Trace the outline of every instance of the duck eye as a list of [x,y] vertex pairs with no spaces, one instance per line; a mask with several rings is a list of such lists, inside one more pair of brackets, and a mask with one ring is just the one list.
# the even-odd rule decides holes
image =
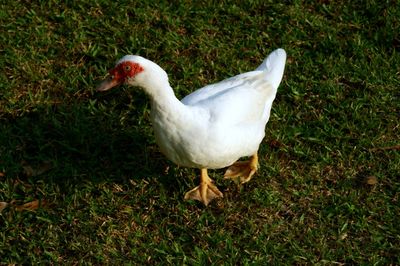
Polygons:
[[131,69],[130,65],[125,65],[124,68],[125,71],[130,71]]

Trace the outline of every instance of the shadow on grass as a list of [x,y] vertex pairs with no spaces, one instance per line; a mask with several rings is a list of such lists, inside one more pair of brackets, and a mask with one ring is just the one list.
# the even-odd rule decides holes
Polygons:
[[[53,106],[39,106],[33,111],[17,117],[2,117],[0,127],[2,133],[0,137],[0,158],[1,166],[0,171],[6,172],[6,177],[23,180],[51,182],[58,185],[68,194],[69,186],[83,182],[99,183],[104,182],[114,182],[123,184],[132,180],[148,179],[152,177],[160,178],[160,182],[169,189],[176,181],[172,176],[174,171],[167,173],[165,170],[170,163],[159,151],[155,143],[150,122],[143,118],[144,103],[133,103],[139,105],[136,109],[127,111],[126,106],[120,106],[120,110],[107,110],[105,98],[112,98],[102,96],[95,100],[96,104],[81,103],[77,102],[70,105],[64,104]],[[39,174],[33,174],[26,173],[26,166]],[[44,165],[50,169],[40,169]]]

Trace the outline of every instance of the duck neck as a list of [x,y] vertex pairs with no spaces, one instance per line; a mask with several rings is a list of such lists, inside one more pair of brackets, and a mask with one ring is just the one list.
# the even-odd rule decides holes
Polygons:
[[144,86],[143,86],[145,91],[150,98],[151,102],[151,111],[153,115],[158,114],[162,114],[169,119],[173,119],[173,117],[178,117],[176,118],[182,117],[182,113],[184,106],[176,97],[173,90],[168,81],[168,79],[162,81],[159,79],[153,79]]
[[145,68],[147,71],[139,75],[136,79],[136,85],[143,88],[150,98],[151,102],[152,112],[151,110],[153,116],[158,116],[160,113],[165,118],[170,120],[174,118],[181,119],[183,113],[186,106],[178,100],[175,95],[173,90],[170,86],[167,73],[160,67],[156,64],[147,60]]
[[160,86],[157,90],[153,90],[149,95],[150,95],[152,111],[154,111],[158,113],[161,112],[168,115],[169,117],[179,115],[179,112],[183,109],[183,105],[176,97],[173,90],[170,86],[168,82],[166,85]]

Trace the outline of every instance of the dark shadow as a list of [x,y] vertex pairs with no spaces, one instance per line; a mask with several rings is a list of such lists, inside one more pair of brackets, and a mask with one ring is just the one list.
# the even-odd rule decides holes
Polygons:
[[[0,128],[1,132],[0,143],[0,172],[5,170],[7,178],[35,181],[54,182],[68,194],[69,187],[84,181],[91,182],[114,182],[123,184],[133,179],[145,179],[151,177],[160,177],[160,181],[169,186],[178,185],[175,178],[171,176],[174,172],[164,172],[168,165],[173,166],[159,151],[155,142],[150,121],[143,113],[147,105],[143,95],[136,99],[131,99],[122,91],[111,94],[99,94],[93,95],[92,99],[82,102],[77,101],[71,104],[62,104],[50,106],[37,106],[34,111],[16,117],[6,116],[0,117]],[[30,176],[26,172],[26,165],[39,172],[42,164],[48,165],[50,169],[41,174]],[[122,101],[115,106],[115,101]]]

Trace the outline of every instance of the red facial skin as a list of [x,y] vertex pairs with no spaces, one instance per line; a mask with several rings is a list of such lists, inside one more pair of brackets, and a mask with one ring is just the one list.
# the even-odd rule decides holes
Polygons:
[[111,77],[101,83],[97,88],[98,91],[105,91],[111,89],[111,88],[121,84],[125,83],[126,80],[134,77],[141,72],[144,71],[143,67],[136,63],[126,61],[117,65],[116,67],[109,71],[109,73]]
[[144,70],[139,64],[127,61],[126,61],[119,64],[113,69],[109,71],[110,75],[114,77],[112,78],[122,83],[126,80],[133,77]]

